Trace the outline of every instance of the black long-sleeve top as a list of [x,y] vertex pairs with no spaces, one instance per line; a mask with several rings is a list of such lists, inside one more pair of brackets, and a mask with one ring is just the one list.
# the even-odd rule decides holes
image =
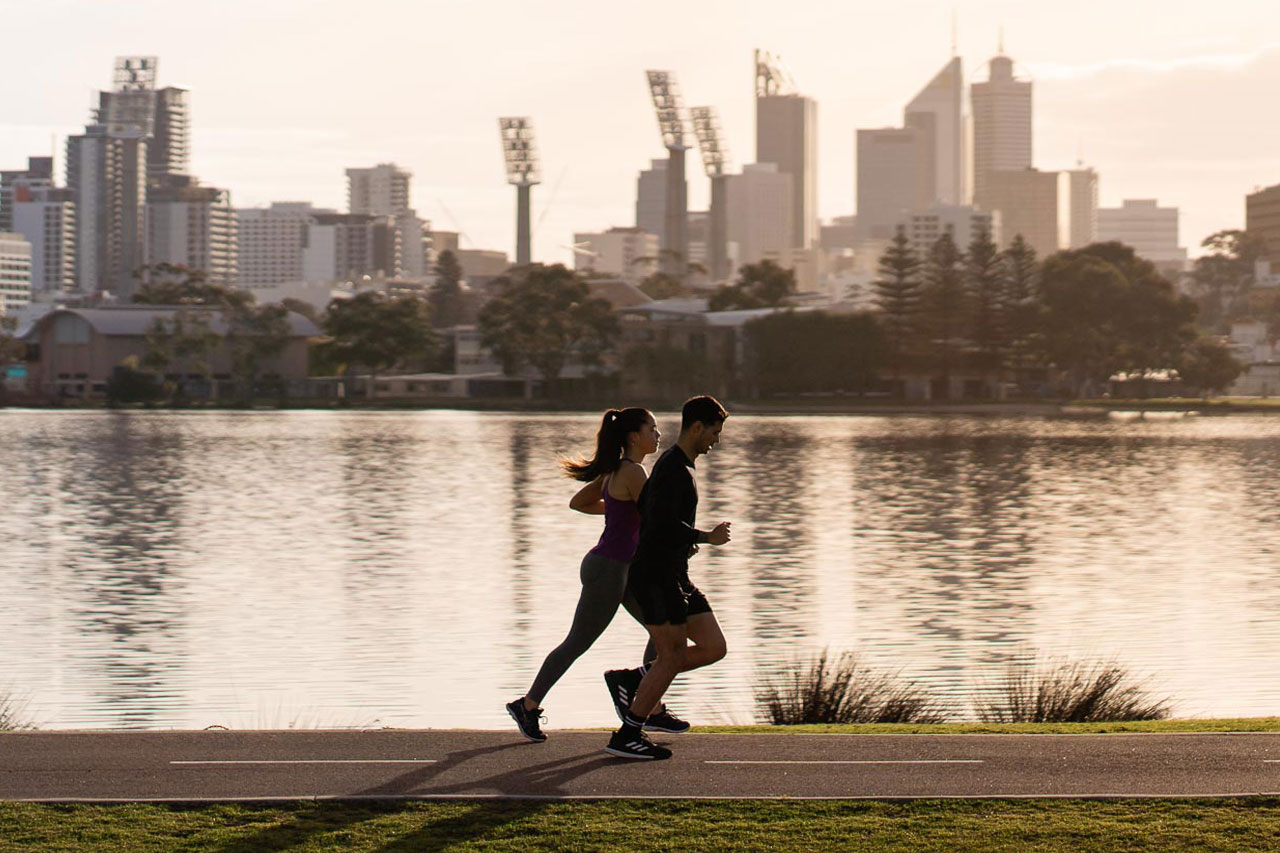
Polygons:
[[706,536],[694,526],[699,494],[694,477],[694,463],[678,445],[674,445],[659,458],[638,499],[641,521],[639,543],[631,565],[631,572],[642,574],[654,572],[687,572],[689,552],[692,545]]

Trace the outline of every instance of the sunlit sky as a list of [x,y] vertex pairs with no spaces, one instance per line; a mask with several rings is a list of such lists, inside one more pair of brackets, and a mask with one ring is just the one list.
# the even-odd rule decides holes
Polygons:
[[[1102,205],[1153,197],[1181,208],[1181,242],[1192,249],[1214,229],[1243,226],[1245,193],[1280,181],[1280,7],[1272,0],[1077,0],[1065,4],[1030,0],[899,0],[893,3],[731,0],[618,2],[479,0],[458,3],[331,0],[0,0],[5,36],[0,53],[0,168],[17,168],[84,126],[95,89],[108,88],[115,55],[157,55],[160,84],[189,87],[192,105],[192,169],[204,183],[229,188],[236,207],[293,199],[344,208],[346,167],[393,161],[414,172],[412,202],[438,228],[464,232],[463,247],[514,249],[514,190],[505,184],[496,118],[529,114],[535,123],[545,182],[534,191],[534,259],[568,261],[572,233],[633,224],[636,173],[664,154],[643,73],[649,67],[675,71],[687,104],[717,107],[735,164],[754,161],[753,48],[779,54],[792,69],[800,91],[819,100],[819,212],[824,219],[854,212],[854,129],[900,124],[902,107],[951,55],[953,33],[969,79],[982,79],[1002,28],[1006,51],[1035,83],[1034,164],[1043,169],[1070,168],[1079,158],[1099,171]],[[694,151],[689,156],[691,208],[705,208],[708,192]]]

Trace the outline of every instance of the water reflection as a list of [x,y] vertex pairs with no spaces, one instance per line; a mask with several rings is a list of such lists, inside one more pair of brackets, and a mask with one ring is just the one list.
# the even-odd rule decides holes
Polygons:
[[[577,563],[599,534],[600,519],[566,509],[575,484],[558,473],[557,458],[590,447],[597,416],[445,412],[151,413],[29,412],[1,411],[0,512],[0,621],[6,631],[0,686],[27,696],[41,725],[158,727],[318,725],[504,726],[501,703],[524,690],[543,654],[561,638],[577,601]],[[1120,422],[1023,419],[734,416],[719,448],[698,461],[701,524],[733,520],[735,541],[723,549],[705,548],[692,564],[695,581],[708,592],[730,643],[726,661],[677,681],[671,698],[696,719],[752,719],[752,687],[760,675],[831,646],[920,679],[958,714],[967,713],[974,688],[1041,654],[1121,660],[1174,698],[1180,714],[1272,714],[1280,703],[1280,680],[1269,663],[1280,634],[1280,588],[1275,584],[1280,506],[1280,420],[1252,417]],[[599,672],[635,660],[644,631],[621,617],[547,698],[553,725],[608,725],[611,715]]]

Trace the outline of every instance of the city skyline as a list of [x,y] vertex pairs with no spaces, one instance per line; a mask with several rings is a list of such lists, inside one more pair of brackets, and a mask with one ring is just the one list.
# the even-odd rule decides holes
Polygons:
[[[464,246],[514,251],[514,212],[494,122],[498,115],[530,115],[538,128],[544,175],[533,202],[534,259],[569,262],[572,233],[632,224],[635,176],[663,152],[642,74],[646,68],[669,68],[679,76],[687,102],[717,107],[734,167],[755,161],[751,52],[756,46],[780,54],[793,69],[798,91],[819,102],[819,213],[823,220],[854,212],[854,128],[897,125],[902,109],[951,54],[952,16],[948,4],[916,2],[890,16],[879,10],[840,14],[813,4],[793,4],[788,20],[770,21],[765,5],[713,3],[678,16],[684,27],[660,28],[662,2],[634,20],[569,1],[538,20],[504,19],[496,2],[479,11],[401,9],[378,1],[364,6],[371,27],[384,15],[433,24],[422,30],[423,54],[407,55],[407,33],[393,33],[379,50],[361,40],[363,27],[340,28],[339,4],[278,0],[264,4],[224,3],[225,20],[193,8],[182,19],[120,22],[85,3],[65,0],[22,11],[34,27],[58,18],[59,47],[14,44],[0,93],[0,164],[12,169],[49,150],[57,133],[60,172],[64,137],[78,132],[87,118],[92,90],[107,88],[111,58],[135,52],[159,56],[162,83],[191,89],[191,169],[204,183],[229,189],[236,208],[295,200],[344,209],[347,168],[392,162],[414,173],[413,206],[438,229],[465,231]],[[1037,167],[1070,169],[1078,156],[1100,173],[1100,204],[1113,208],[1127,198],[1153,198],[1182,210],[1182,244],[1193,250],[1212,229],[1244,226],[1243,195],[1280,177],[1280,128],[1252,114],[1280,79],[1280,44],[1260,41],[1266,11],[1262,3],[1226,2],[1211,22],[1169,10],[1136,28],[1150,3],[1129,4],[1087,39],[1072,39],[1064,22],[1042,21],[1014,3],[958,4],[958,46],[969,83],[983,78],[1003,26],[1006,52],[1036,85],[1034,137]],[[707,181],[690,168],[690,208],[706,209]],[[1073,7],[1073,27],[1100,20],[1086,1]],[[613,32],[627,32],[626,40],[601,41]],[[847,41],[832,44],[842,21]],[[254,55],[274,39],[274,53]]]

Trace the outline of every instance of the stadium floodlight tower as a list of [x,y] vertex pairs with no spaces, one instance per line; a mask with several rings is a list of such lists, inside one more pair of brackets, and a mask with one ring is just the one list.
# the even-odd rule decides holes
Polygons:
[[540,173],[531,120],[527,117],[505,117],[499,119],[508,183],[517,187],[517,231],[516,264],[521,266],[531,264],[531,186],[540,183]]
[[662,271],[681,282],[686,278],[688,255],[687,212],[687,187],[685,175],[685,153],[689,146],[686,142],[686,124],[681,96],[673,74],[667,71],[648,70],[646,74],[664,145],[668,152],[667,185],[663,238],[660,249]]
[[713,281],[721,281],[729,276],[727,245],[727,175],[729,159],[727,147],[723,142],[718,117],[714,108],[704,106],[691,108],[692,125],[698,142],[705,171],[711,183],[709,251],[710,273]]

